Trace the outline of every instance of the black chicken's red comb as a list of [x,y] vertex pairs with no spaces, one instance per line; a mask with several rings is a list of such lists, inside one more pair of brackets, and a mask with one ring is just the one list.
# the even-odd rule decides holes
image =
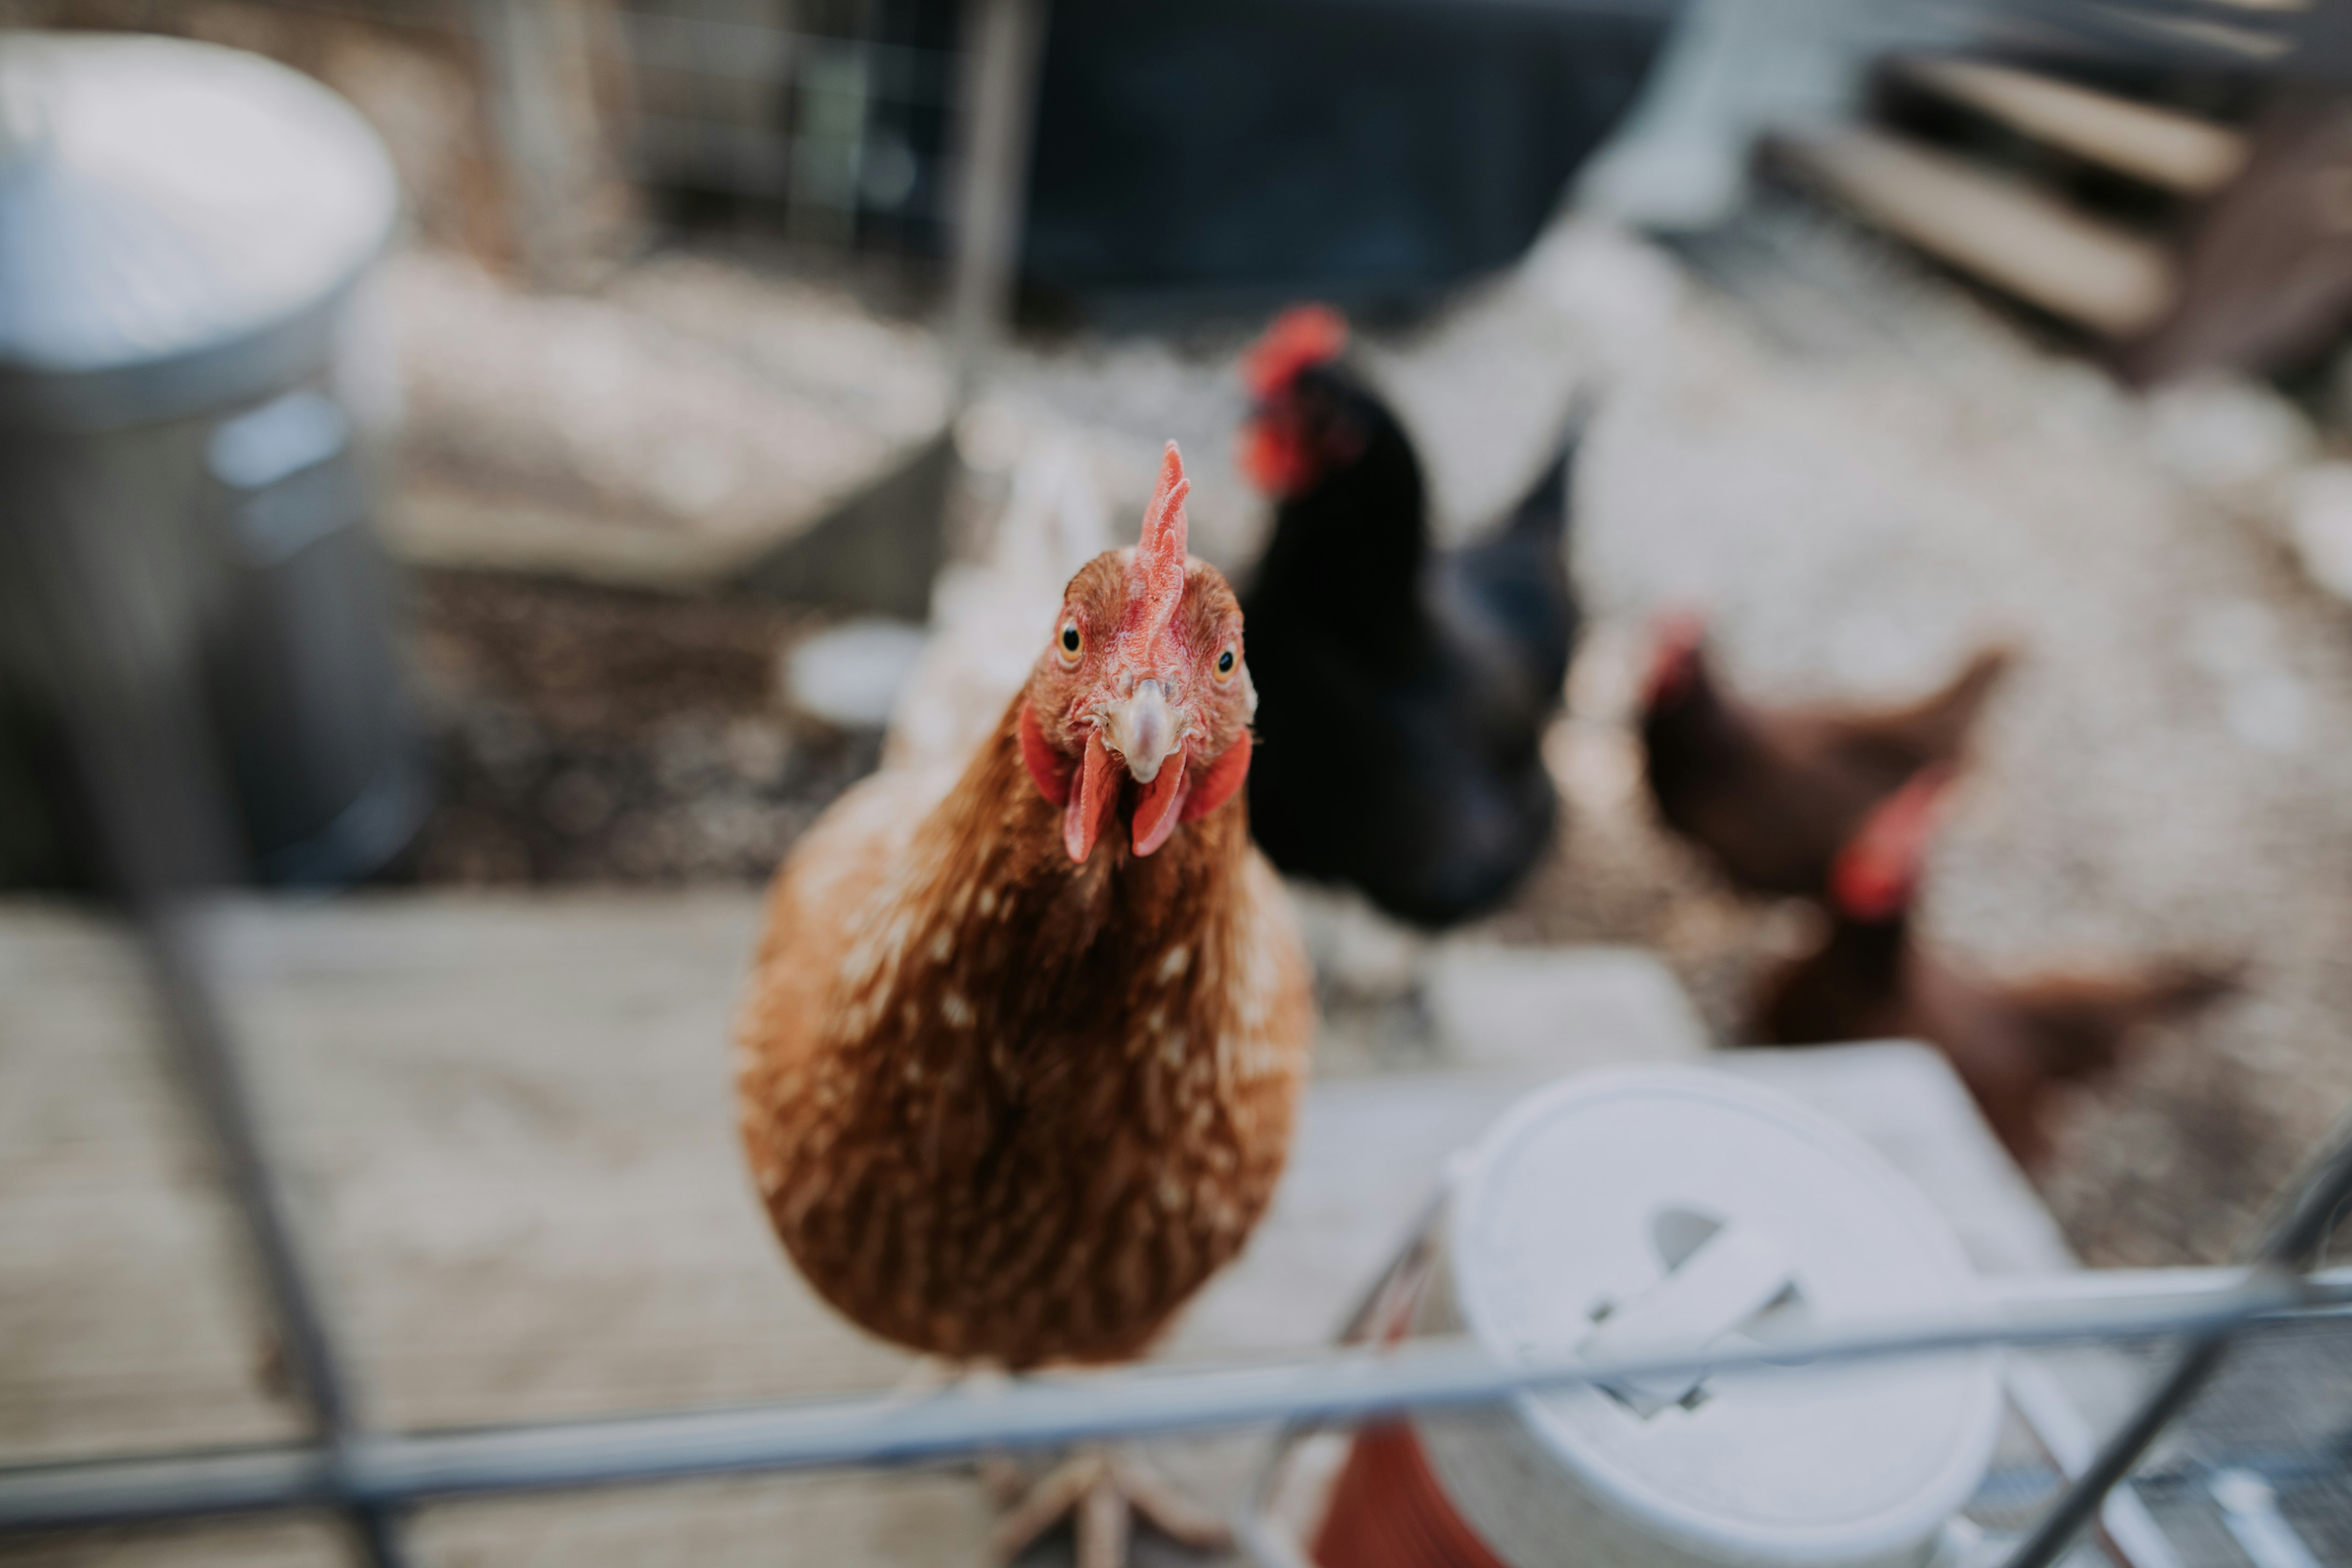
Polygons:
[[1245,354],[1243,363],[1243,376],[1253,395],[1262,402],[1275,396],[1306,369],[1335,360],[1345,351],[1350,332],[1345,317],[1328,305],[1309,304],[1292,308],[1277,317]]

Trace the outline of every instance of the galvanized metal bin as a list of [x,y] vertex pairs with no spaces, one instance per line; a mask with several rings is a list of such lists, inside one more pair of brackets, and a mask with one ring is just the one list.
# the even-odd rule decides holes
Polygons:
[[428,800],[421,753],[403,698],[388,572],[370,531],[374,453],[397,410],[388,345],[371,334],[366,279],[399,215],[398,184],[380,142],[354,111],[317,82],[261,58],[211,46],[135,35],[0,34],[0,814],[39,813],[51,831],[0,836],[0,879],[70,879],[97,870],[66,805],[99,725],[131,713],[163,717],[190,742],[154,764],[207,770],[244,840],[244,872],[272,882],[333,881],[363,875],[398,853]]

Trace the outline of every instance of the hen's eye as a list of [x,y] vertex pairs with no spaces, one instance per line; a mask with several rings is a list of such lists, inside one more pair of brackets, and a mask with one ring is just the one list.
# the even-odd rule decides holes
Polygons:
[[1075,621],[1065,623],[1059,636],[1058,644],[1064,663],[1074,661],[1083,647],[1083,637]]
[[1228,647],[1221,653],[1214,666],[1214,674],[1221,682],[1230,678],[1236,665],[1236,658],[1234,650]]

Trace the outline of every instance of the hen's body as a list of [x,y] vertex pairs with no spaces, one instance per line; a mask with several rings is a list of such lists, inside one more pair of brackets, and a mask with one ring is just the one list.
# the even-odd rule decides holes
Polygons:
[[1917,943],[1906,911],[1878,921],[1839,917],[1824,947],[1769,980],[1758,1009],[1757,1028],[1762,1038],[1789,1046],[1860,1039],[1912,1038],[1929,1041],[1946,1055],[2002,1142],[2029,1166],[2047,1154],[2046,1107],[2056,1086],[2093,1079],[2116,1067],[2132,1035],[2224,992],[2228,982],[2214,973],[2185,967],[2124,975],[2059,975],[1997,986],[1942,962]]
[[1751,891],[1807,898],[1822,896],[1832,861],[1875,806],[1925,768],[1952,762],[1959,755],[1983,703],[2007,667],[2008,656],[1998,648],[1979,653],[1947,687],[1911,704],[1883,710],[1758,708],[1724,689],[1706,660],[1694,626],[1671,631],[1649,681],[1641,723],[1650,791],[1665,822],[1709,853],[1732,881]]
[[2006,1147],[2029,1166],[2047,1153],[2046,1110],[2055,1086],[2092,1079],[2116,1067],[2133,1034],[2226,993],[2233,982],[2219,970],[2171,963],[2126,974],[2063,973],[2007,984],[1992,983],[1939,957],[1916,933],[1912,903],[1937,793],[1946,786],[1937,772],[1906,786],[1870,816],[1839,858],[1832,882],[1832,926],[1820,948],[1766,978],[1753,1016],[1753,1033],[1770,1043],[1803,1045],[1860,1039],[1916,1038],[1941,1049]]
[[[1215,794],[1216,752],[1248,745],[1233,717],[1199,717],[1163,768],[1193,768],[1192,800],[1206,808],[1139,854],[1125,830],[1069,842],[1076,810],[1049,797],[1025,744],[1084,751],[1087,787],[1113,791],[1097,824],[1115,817],[1141,788],[1101,758],[1104,733],[1060,692],[1096,667],[1055,674],[1051,657],[963,768],[887,771],[845,795],[800,842],[775,885],[740,1034],[739,1107],[751,1165],[776,1230],[808,1280],[835,1308],[867,1330],[924,1352],[1019,1367],[1136,1354],[1206,1278],[1238,1251],[1266,1205],[1284,1163],[1313,1026],[1310,978],[1279,882],[1250,844],[1244,803]],[[1169,636],[1213,658],[1235,612],[1221,577],[1193,563]],[[1125,563],[1114,553],[1092,562],[1071,584],[1069,602],[1108,648]],[[1024,731],[1024,712],[1050,704],[1053,716]],[[1182,572],[1181,520],[1170,548]]]
[[[1249,783],[1259,841],[1286,873],[1354,884],[1393,915],[1432,926],[1466,920],[1500,901],[1538,858],[1554,826],[1558,803],[1539,751],[1542,732],[1559,704],[1577,619],[1563,558],[1572,451],[1564,447],[1495,534],[1459,552],[1429,548],[1421,466],[1401,425],[1370,390],[1337,364],[1301,371],[1283,389],[1305,426],[1313,479],[1280,502],[1273,537],[1245,600],[1264,745]],[[1328,787],[1333,761],[1344,759],[1352,781],[1344,793]]]

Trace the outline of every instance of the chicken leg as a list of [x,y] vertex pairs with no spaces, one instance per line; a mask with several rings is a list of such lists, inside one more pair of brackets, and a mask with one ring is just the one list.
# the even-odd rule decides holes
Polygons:
[[[1234,1542],[1230,1529],[1213,1514],[1184,1495],[1137,1459],[1098,1447],[1080,1450],[1032,1482],[1012,1458],[1000,1450],[983,1451],[974,1459],[975,1475],[1005,1513],[992,1535],[992,1557],[1008,1564],[1067,1517],[1074,1520],[1077,1539],[1076,1568],[1124,1568],[1132,1518],[1138,1512],[1154,1528],[1178,1543],[1202,1552],[1228,1551]],[[982,1393],[1003,1387],[1007,1373],[992,1364],[961,1364],[948,1358],[925,1355],[916,1358],[896,1388],[901,1396],[924,1397],[950,1388]]]
[[1183,1545],[1203,1552],[1231,1550],[1232,1531],[1221,1520],[1180,1492],[1134,1458],[1105,1448],[1088,1448],[1054,1468],[1013,1504],[992,1535],[992,1546],[996,1562],[1010,1563],[1067,1516],[1076,1523],[1077,1568],[1124,1568],[1133,1518],[1139,1514],[1158,1531]]

